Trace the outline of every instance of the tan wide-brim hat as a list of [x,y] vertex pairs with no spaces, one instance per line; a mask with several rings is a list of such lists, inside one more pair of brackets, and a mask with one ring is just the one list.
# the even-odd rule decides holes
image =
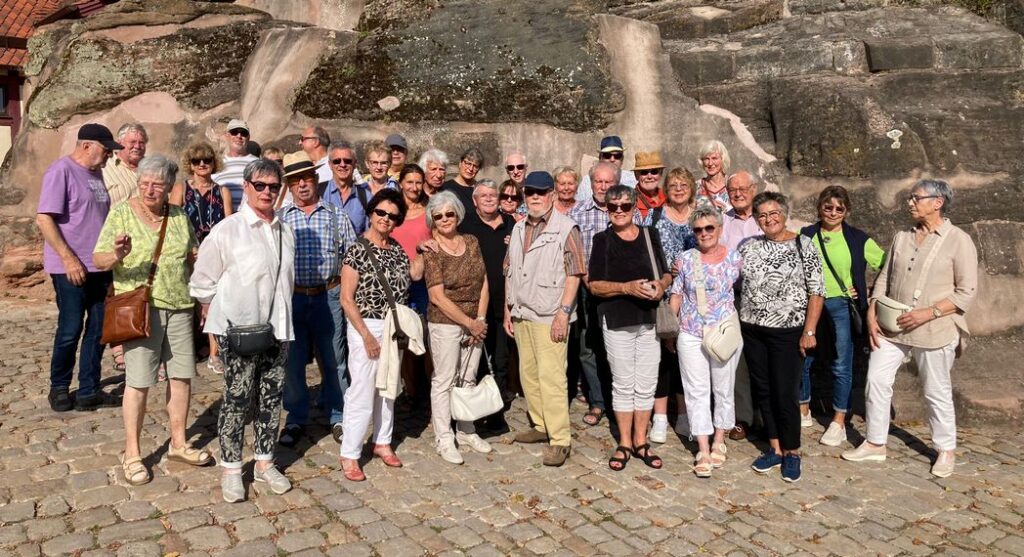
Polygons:
[[651,152],[637,152],[635,156],[635,164],[633,170],[645,170],[665,167],[658,151]]
[[282,163],[284,172],[283,177],[287,177],[304,173],[310,171],[315,171],[323,165],[314,163],[305,151],[298,151],[284,155]]

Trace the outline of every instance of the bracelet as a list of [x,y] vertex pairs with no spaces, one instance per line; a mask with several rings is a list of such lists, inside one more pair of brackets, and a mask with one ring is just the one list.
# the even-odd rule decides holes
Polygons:
[[486,317],[484,316],[479,316],[475,318],[477,319],[475,320],[480,321],[486,321]]

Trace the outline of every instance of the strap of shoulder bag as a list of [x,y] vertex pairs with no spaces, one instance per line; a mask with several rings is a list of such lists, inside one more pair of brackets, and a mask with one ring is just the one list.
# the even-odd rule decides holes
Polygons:
[[278,255],[278,262],[277,271],[275,275],[274,286],[272,293],[270,308],[268,315],[268,324],[272,321],[274,303],[276,300],[277,288],[281,273],[283,250],[282,252],[283,236],[282,227],[284,224],[278,219],[277,247]]
[[658,273],[658,267],[656,258],[653,249],[652,241],[649,232],[648,227],[640,227],[644,235],[646,245],[652,266],[653,280],[655,281],[659,281],[660,277]]
[[371,265],[383,287],[387,298],[388,303],[394,317],[394,322],[395,332],[405,334],[402,330],[398,318],[396,298],[378,260],[373,252],[373,244],[367,239],[362,236],[359,240],[366,248]]
[[800,274],[802,275],[805,287],[805,291],[809,290],[808,289],[808,285],[807,276],[804,268],[805,264],[805,261],[802,248],[801,237],[803,235],[797,234],[795,239],[796,247],[800,264]]
[[163,218],[156,246],[147,279],[147,287],[151,288],[153,284],[157,270],[158,263],[161,255],[169,219],[169,204],[164,203]]
[[708,311],[706,290],[705,288],[703,268],[699,251],[692,248],[689,252],[694,252],[692,265],[694,276],[694,284],[695,288],[698,312],[702,319],[706,316]]
[[826,265],[839,286],[844,295],[848,293],[847,288],[842,280],[839,276],[829,258],[826,247],[826,244],[819,228],[816,234],[821,248],[821,252]]
[[934,244],[924,262],[913,292],[913,299],[910,304],[911,307],[916,307],[917,302],[921,295],[931,267],[937,256],[941,247],[948,235],[940,235],[938,239]]

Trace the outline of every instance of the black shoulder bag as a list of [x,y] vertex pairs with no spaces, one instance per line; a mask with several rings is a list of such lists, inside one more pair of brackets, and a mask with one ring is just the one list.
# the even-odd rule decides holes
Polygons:
[[[844,296],[847,302],[850,322],[850,327],[853,335],[858,337],[863,335],[863,316],[853,299],[848,296]],[[830,261],[825,246],[826,244],[819,229],[817,232],[817,237],[822,248],[821,250],[824,261],[843,293],[847,293],[847,288]],[[859,296],[864,293],[858,293]]]
[[277,236],[278,260],[278,267],[274,282],[274,287],[267,322],[253,325],[234,325],[229,320],[226,334],[229,350],[234,354],[239,356],[250,357],[266,352],[277,343],[272,322],[274,302],[276,298],[276,291],[281,272],[283,235],[280,227],[285,225],[279,222],[279,228]]
[[373,251],[373,245],[367,238],[361,237],[358,241],[363,244],[367,251],[368,258],[373,269],[385,292],[394,323],[394,333],[392,338],[396,341],[398,348],[403,351],[408,348],[409,338],[407,334],[401,329],[399,317],[397,310],[397,303],[392,289]]

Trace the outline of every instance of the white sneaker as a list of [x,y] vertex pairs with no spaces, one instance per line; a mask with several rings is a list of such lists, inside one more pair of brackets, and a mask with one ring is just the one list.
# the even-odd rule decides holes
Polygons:
[[481,453],[486,454],[492,451],[491,445],[480,437],[475,433],[465,433],[460,431],[456,433],[455,438],[459,445],[466,445],[475,451]]
[[273,493],[281,495],[290,491],[292,487],[290,482],[273,464],[262,472],[254,468],[254,481],[267,484]]
[[820,444],[833,447],[837,447],[847,440],[847,436],[845,426],[833,421],[829,425],[827,429],[819,440]]
[[845,460],[854,462],[869,461],[881,462],[886,460],[886,447],[875,447],[864,441],[860,446],[854,449],[842,452],[841,458]]
[[953,474],[955,465],[955,451],[939,451],[939,455],[931,469],[931,473],[935,476],[941,478],[947,477]]
[[662,444],[667,441],[667,433],[668,425],[667,419],[663,421],[655,420],[652,424],[649,434],[649,442]]
[[442,459],[452,464],[460,465],[464,463],[463,458],[455,445],[454,441],[445,441],[438,439],[435,445],[435,449]]
[[801,428],[805,428],[813,426],[813,420],[811,415],[809,412],[806,414],[801,414]]
[[684,413],[677,416],[677,419],[674,428],[675,432],[681,436],[685,436],[692,439],[690,425],[688,421],[687,414]]

